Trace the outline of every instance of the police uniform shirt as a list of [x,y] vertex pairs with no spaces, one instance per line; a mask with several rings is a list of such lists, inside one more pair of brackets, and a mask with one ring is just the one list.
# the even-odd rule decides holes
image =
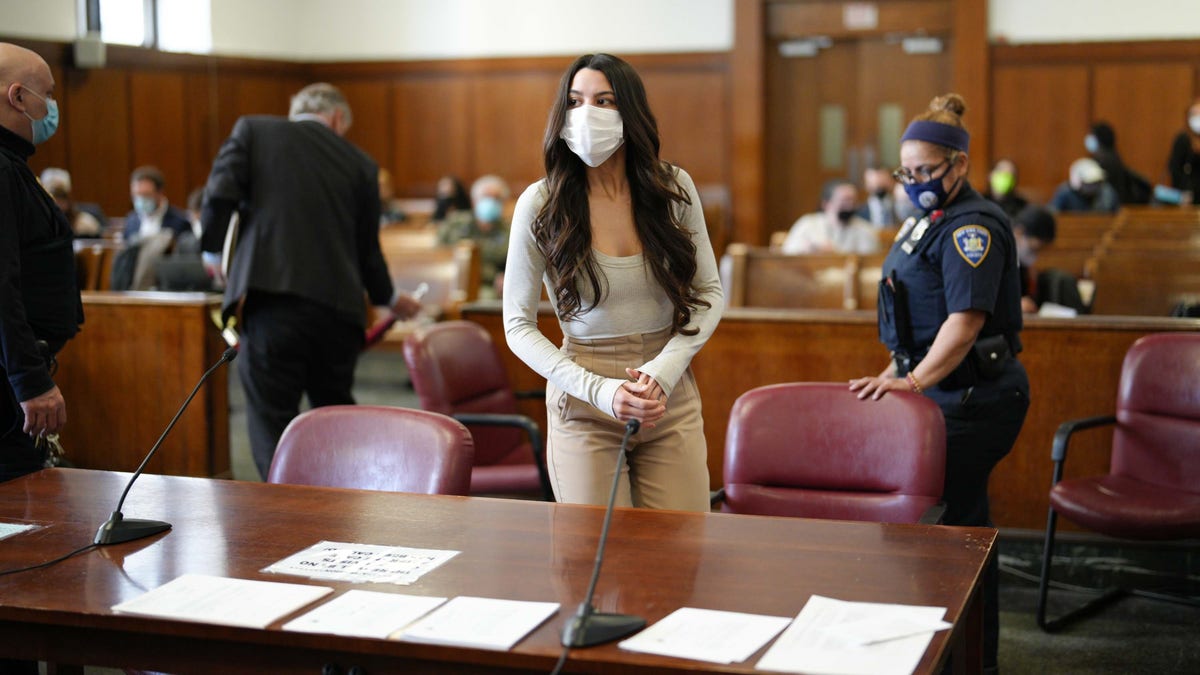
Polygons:
[[[1001,210],[964,183],[959,195],[944,211],[930,211],[924,218],[902,228],[883,266],[885,281],[894,275],[903,287],[911,328],[911,344],[905,346],[893,316],[881,316],[881,339],[890,350],[922,358],[949,314],[971,310],[983,311],[988,315],[979,337],[1001,334],[1015,335],[1022,327],[1019,278],[1015,243],[1009,223]],[[885,304],[881,297],[881,310],[892,311],[891,302]]]

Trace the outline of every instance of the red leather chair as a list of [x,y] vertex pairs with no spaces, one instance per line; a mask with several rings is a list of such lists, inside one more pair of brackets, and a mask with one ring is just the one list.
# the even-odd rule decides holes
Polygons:
[[518,412],[517,397],[544,397],[544,392],[514,393],[499,353],[488,332],[477,324],[467,321],[446,321],[419,328],[404,339],[404,355],[410,377],[423,409],[452,416],[470,429],[475,441],[475,457],[470,490],[472,494],[539,493],[547,502],[553,499],[545,464],[544,439],[536,422]]
[[941,411],[930,398],[906,392],[889,392],[878,401],[862,401],[843,383],[788,383],[755,388],[740,396],[733,406],[726,439],[723,488],[718,495],[722,512],[898,523],[938,523],[944,508],[941,502],[945,468],[945,424]]
[[[1141,540],[1183,540],[1200,538],[1200,333],[1151,334],[1136,341],[1126,354],[1120,376],[1115,416],[1102,416],[1064,422],[1057,431],[1052,444],[1053,476],[1036,615],[1038,626],[1050,632],[1129,593],[1189,604],[1200,604],[1197,599],[1123,588],[1108,589],[1103,595],[1055,619],[1046,619],[1046,605],[1057,518],[1058,514],[1087,529],[1111,537]],[[1069,439],[1076,431],[1113,424],[1111,463],[1109,474],[1062,480]]]
[[347,405],[319,407],[300,414],[286,428],[278,444],[266,482],[419,493],[468,495],[473,454],[473,442],[469,431],[460,423],[446,416],[419,410],[392,407]]

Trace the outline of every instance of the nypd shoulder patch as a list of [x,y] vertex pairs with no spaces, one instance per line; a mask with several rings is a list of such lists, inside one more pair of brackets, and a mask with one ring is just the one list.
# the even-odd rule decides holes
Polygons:
[[954,230],[952,237],[957,251],[964,260],[973,267],[978,267],[987,256],[990,249],[991,237],[989,230],[981,225],[967,225]]

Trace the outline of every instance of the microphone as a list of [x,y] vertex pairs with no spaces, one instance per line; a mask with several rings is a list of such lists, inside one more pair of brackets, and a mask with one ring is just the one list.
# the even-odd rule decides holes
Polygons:
[[594,567],[585,599],[580,605],[576,613],[563,629],[562,646],[567,647],[587,647],[605,643],[636,632],[646,625],[645,619],[632,615],[596,612],[592,602],[602,563],[617,494],[622,466],[624,462],[628,441],[640,428],[640,420],[632,419],[626,423],[625,432],[618,455],[617,463],[595,559]]
[[233,360],[238,354],[236,347],[229,347],[222,355],[218,361],[205,372],[173,418],[136,470],[126,486],[116,508],[106,522],[99,528],[92,544],[105,545],[121,543],[153,535],[171,528],[171,524],[161,521],[134,519],[125,519],[121,510],[124,502],[134,482],[142,473],[147,464],[166,438],[203,384],[221,366]]

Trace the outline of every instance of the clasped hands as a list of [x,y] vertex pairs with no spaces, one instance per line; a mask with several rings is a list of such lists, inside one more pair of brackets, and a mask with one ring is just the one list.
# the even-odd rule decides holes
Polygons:
[[661,386],[649,375],[632,368],[626,368],[626,372],[630,380],[622,383],[613,398],[613,411],[616,418],[622,422],[637,418],[645,428],[652,428],[666,413],[666,396]]

